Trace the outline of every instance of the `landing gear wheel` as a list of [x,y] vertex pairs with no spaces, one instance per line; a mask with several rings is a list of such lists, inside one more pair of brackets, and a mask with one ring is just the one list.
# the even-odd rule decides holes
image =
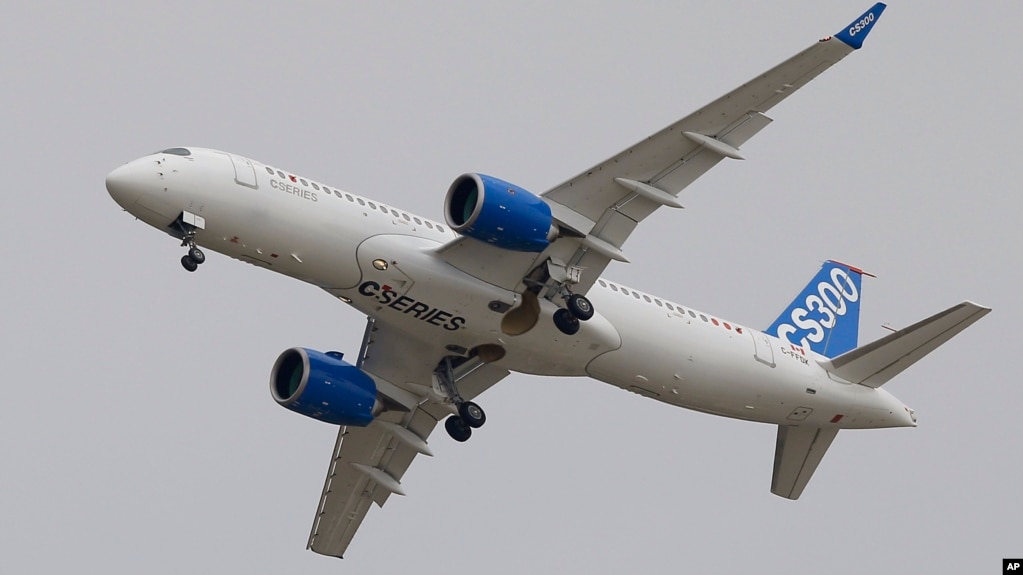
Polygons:
[[556,311],[553,316],[553,320],[556,327],[562,332],[567,335],[573,335],[579,331],[580,327],[580,322],[568,309],[562,308]]
[[572,315],[579,320],[586,321],[592,318],[594,314],[594,309],[591,302],[585,296],[578,294],[571,294],[566,300],[567,308]]
[[181,257],[181,264],[184,268],[186,270],[190,272],[196,272],[198,265],[189,255],[186,255]]
[[459,416],[465,424],[472,428],[479,428],[486,422],[486,415],[479,405],[472,402],[463,402],[458,408]]
[[205,254],[199,248],[192,246],[188,251],[187,256],[193,260],[195,264],[199,265],[205,262],[206,258]]
[[447,432],[455,441],[464,442],[470,438],[472,433],[472,428],[467,425],[459,416],[450,416],[445,422],[445,427]]

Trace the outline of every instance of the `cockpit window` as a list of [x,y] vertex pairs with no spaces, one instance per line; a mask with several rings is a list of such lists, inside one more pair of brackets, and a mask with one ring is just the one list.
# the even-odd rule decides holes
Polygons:
[[191,154],[190,150],[183,148],[169,148],[161,151],[161,153],[169,154],[181,156],[190,156]]

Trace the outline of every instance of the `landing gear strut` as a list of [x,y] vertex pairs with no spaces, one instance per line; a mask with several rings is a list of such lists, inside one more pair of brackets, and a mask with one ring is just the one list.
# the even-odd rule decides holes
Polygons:
[[434,391],[448,402],[453,403],[457,411],[457,415],[453,415],[445,421],[445,429],[454,440],[461,442],[467,441],[471,437],[472,429],[481,427],[486,422],[486,415],[480,406],[473,402],[464,400],[458,391],[454,379],[453,368],[450,357],[445,357],[434,373]]

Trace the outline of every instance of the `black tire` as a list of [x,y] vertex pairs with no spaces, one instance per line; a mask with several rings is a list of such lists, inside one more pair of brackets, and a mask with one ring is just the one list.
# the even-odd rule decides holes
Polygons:
[[592,318],[594,314],[594,309],[592,304],[585,296],[578,294],[571,294],[566,300],[567,308],[574,317],[582,321],[586,321]]
[[184,268],[186,270],[190,272],[196,272],[198,265],[189,255],[186,255],[181,258],[181,264]]
[[206,258],[205,254],[198,247],[193,247],[188,250],[188,257],[192,259],[195,264],[200,265],[205,262]]
[[463,402],[458,408],[459,415],[465,424],[472,428],[477,428],[482,427],[486,420],[486,415],[480,406],[472,402]]
[[471,437],[472,429],[458,416],[450,416],[445,422],[445,428],[451,438],[459,442],[465,442]]
[[579,331],[580,327],[580,322],[568,309],[562,308],[556,311],[553,316],[553,320],[556,327],[563,333],[567,335],[573,335]]

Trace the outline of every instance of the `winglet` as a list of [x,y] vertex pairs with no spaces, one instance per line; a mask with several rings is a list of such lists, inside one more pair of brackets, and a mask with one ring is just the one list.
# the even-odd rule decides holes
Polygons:
[[866,37],[886,7],[884,3],[879,2],[858,18],[851,23],[841,31],[834,36],[854,49],[860,49]]

